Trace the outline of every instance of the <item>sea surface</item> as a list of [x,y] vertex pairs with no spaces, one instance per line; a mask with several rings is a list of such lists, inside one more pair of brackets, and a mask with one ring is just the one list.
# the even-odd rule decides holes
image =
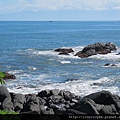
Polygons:
[[[30,93],[36,93],[42,90],[47,89],[62,89],[71,91],[77,95],[84,96],[94,92],[105,90],[112,92],[112,93],[120,95],[120,55],[115,55],[120,52],[120,22],[118,21],[64,21],[18,21],[0,21],[0,71],[8,72],[15,75],[18,78],[14,80],[6,80],[6,85],[10,92],[21,93],[25,94]],[[113,51],[113,52],[106,55],[95,55],[88,58],[81,58],[74,56],[76,52],[80,51],[87,45],[96,43],[97,42],[102,42],[104,43],[109,42],[113,42],[117,47],[117,51]],[[69,55],[58,55],[58,53],[53,51],[58,48],[71,48],[75,51]],[[116,66],[107,67],[103,66],[107,63],[116,64]]]

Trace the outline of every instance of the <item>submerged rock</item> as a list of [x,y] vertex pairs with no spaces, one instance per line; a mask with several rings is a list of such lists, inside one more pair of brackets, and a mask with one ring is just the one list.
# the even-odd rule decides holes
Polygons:
[[118,65],[114,64],[107,63],[103,66],[116,66]]

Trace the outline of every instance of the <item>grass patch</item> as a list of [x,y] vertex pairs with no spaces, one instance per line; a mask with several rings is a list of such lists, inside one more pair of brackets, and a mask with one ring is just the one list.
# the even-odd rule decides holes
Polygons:
[[20,113],[16,112],[9,112],[4,110],[0,110],[0,114],[4,114],[2,115],[7,114],[11,114],[16,115]]

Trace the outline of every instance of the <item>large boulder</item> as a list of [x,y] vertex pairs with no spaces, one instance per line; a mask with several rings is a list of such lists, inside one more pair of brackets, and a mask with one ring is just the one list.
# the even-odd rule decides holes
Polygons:
[[81,113],[92,114],[98,114],[99,116],[99,113],[97,109],[96,104],[92,99],[83,99],[85,100],[81,101],[79,107],[77,107],[78,111],[83,112]]
[[13,103],[12,103],[10,94],[8,90],[5,86],[0,86],[0,98],[1,106],[0,107],[2,110],[13,111]]
[[116,46],[112,43],[110,42],[105,44],[103,43],[97,42],[99,43],[92,44],[87,46],[83,48],[83,50],[76,53],[75,56],[77,56],[83,58],[98,54],[107,54],[114,50],[117,50]]
[[4,99],[4,102],[3,100],[1,107],[2,105],[2,110],[11,111],[13,111],[14,107],[13,106],[13,102],[12,104],[11,99],[12,98],[8,97]]
[[19,112],[23,109],[23,107],[26,101],[25,95],[20,94],[10,93],[12,100],[14,108],[14,111]]
[[8,87],[2,86],[0,86],[0,102],[3,102],[5,98],[11,98],[11,97],[7,88]]
[[118,113],[114,105],[105,105],[105,106],[101,108],[100,113],[101,114],[118,114]]
[[26,96],[26,104],[24,106],[22,111],[21,112],[21,113],[28,112],[33,111],[31,112],[36,112],[36,113],[40,114],[40,107],[39,100],[36,96],[35,94],[29,94],[27,95]]
[[48,97],[52,95],[58,95],[60,91],[58,89],[48,90],[50,89],[46,90],[43,90],[39,92],[38,92],[37,96],[40,97]]
[[71,100],[75,98],[75,94],[70,92],[71,91],[61,90],[59,94],[61,96],[66,100]]

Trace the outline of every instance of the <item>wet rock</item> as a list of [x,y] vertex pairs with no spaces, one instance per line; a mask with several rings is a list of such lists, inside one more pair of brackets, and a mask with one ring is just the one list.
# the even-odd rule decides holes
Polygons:
[[63,52],[65,53],[61,52],[57,55],[69,55],[67,52]]
[[72,48],[66,49],[68,48],[59,48],[54,50],[55,52],[59,52],[58,56],[59,55],[69,55],[69,53],[74,52]]
[[118,65],[108,63],[103,66],[116,66]]
[[5,77],[3,78],[4,80],[11,79],[16,79],[16,76],[14,75],[8,74],[10,73],[5,73]]
[[74,52],[72,48],[66,49],[68,48],[57,48],[59,49],[55,49],[54,51],[64,53],[69,53]]
[[116,50],[117,50],[116,46],[111,42],[105,44],[106,49],[110,49],[111,51]]
[[98,54],[107,54],[114,50],[117,50],[116,46],[112,43],[110,42],[105,44],[103,43],[97,42],[99,43],[92,44],[87,46],[83,48],[83,50],[76,53],[75,56],[77,56],[83,58]]

